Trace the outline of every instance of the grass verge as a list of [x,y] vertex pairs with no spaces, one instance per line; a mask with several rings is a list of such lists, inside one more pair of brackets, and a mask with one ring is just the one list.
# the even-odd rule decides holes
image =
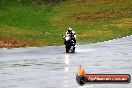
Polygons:
[[56,4],[44,4],[40,2],[38,3],[40,4],[33,2],[21,2],[5,0],[6,1],[8,1],[6,3],[1,0],[0,3],[0,47],[17,47],[34,46],[55,45],[62,45],[63,43],[62,37],[62,33],[64,33],[69,26],[73,28],[75,31],[77,35],[77,41],[82,44],[85,43],[90,43],[101,42],[103,41],[121,37],[126,36],[132,35],[132,1],[130,0],[67,0],[64,2],[60,2]]

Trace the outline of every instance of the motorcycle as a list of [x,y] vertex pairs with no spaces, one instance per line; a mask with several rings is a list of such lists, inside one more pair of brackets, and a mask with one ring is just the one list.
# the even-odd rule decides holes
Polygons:
[[75,44],[74,39],[73,41],[70,34],[66,34],[68,35],[65,35],[64,40],[66,50],[67,54],[70,50],[72,53],[75,53]]

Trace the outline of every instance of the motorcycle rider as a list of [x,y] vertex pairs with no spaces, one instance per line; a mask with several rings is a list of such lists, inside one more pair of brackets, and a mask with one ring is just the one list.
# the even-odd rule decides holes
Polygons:
[[[76,35],[74,31],[73,32],[72,28],[69,27],[67,30],[65,35],[66,35],[70,34],[71,38],[71,40],[73,40],[76,45]],[[65,37],[64,35],[63,39]]]

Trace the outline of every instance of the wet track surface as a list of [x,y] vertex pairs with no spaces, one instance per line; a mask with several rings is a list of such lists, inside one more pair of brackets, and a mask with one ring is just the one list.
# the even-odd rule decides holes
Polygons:
[[85,45],[77,45],[76,53],[65,53],[65,49],[64,46],[56,46],[33,48],[25,48],[5,49],[0,49],[0,88],[132,88],[132,83],[128,84],[87,84],[83,86],[79,86],[76,82],[75,76],[76,76],[77,67],[82,64],[87,73],[104,73],[120,74],[120,73],[132,75],[132,36],[128,36],[130,37],[127,37],[115,40],[108,41],[101,43]]

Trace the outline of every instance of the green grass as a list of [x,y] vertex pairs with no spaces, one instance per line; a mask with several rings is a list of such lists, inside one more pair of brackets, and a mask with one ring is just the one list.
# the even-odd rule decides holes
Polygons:
[[62,33],[64,33],[69,26],[73,28],[76,32],[77,36],[77,41],[80,43],[90,43],[101,42],[107,40],[125,36],[132,35],[132,1],[130,0],[67,0],[64,2],[60,2],[56,4],[45,4],[41,3],[37,4],[37,3],[33,4],[32,0],[30,0],[27,2],[19,2],[7,0],[0,0],[0,38],[24,41],[27,43],[24,45],[33,46],[54,45],[62,45],[63,43],[62,37]]

